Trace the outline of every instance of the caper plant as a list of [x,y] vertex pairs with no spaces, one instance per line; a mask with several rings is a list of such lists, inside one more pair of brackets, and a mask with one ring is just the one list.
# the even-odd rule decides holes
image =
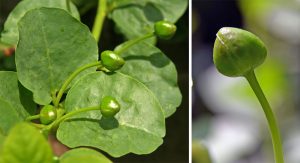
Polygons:
[[[174,64],[162,51],[155,46],[156,41],[160,39],[171,39],[176,31],[175,23],[185,11],[187,6],[187,0],[176,0],[162,1],[156,0],[134,1],[98,0],[97,11],[94,24],[91,30],[80,21],[80,17],[77,7],[72,3],[80,0],[22,0],[12,11],[6,21],[1,36],[1,42],[16,48],[15,56],[16,72],[0,71],[0,163],[29,163],[76,162],[104,163],[112,162],[98,151],[102,151],[113,157],[119,157],[129,153],[140,154],[148,154],[154,151],[162,144],[165,133],[165,119],[173,114],[181,102],[181,94],[177,84],[177,72]],[[98,53],[104,22],[106,18],[113,20],[119,32],[123,34],[125,41],[113,49],[107,49]],[[61,156],[55,156],[46,139],[50,134],[55,135],[59,142],[72,149]],[[81,1],[82,5],[91,1]],[[155,9],[146,10],[150,6]],[[148,17],[154,13],[155,17]]]
[[223,27],[218,31],[216,40],[215,40],[213,52],[213,60],[216,67],[219,72],[226,76],[233,77],[245,77],[249,83],[260,103],[267,119],[271,135],[274,151],[274,155],[276,163],[284,163],[284,160],[279,128],[278,127],[275,116],[257,80],[256,76],[254,72],[255,68],[263,63],[267,55],[267,49],[265,45],[258,37],[251,33],[247,31],[241,29],[229,27]]

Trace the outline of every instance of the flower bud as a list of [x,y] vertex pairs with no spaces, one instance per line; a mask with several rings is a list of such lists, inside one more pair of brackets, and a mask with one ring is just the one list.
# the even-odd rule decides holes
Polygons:
[[175,33],[177,28],[176,27],[174,24],[168,21],[166,21],[162,20],[164,21],[159,21],[155,23],[154,28],[154,29],[156,36],[157,36],[162,39],[166,39],[166,40],[171,38],[173,37]]
[[123,66],[125,62],[123,58],[117,54],[112,51],[107,50],[101,53],[101,61],[104,67],[111,71],[114,71],[119,69]]
[[241,29],[229,27],[223,27],[218,31],[216,40],[215,40],[213,52],[213,57],[214,63],[219,72],[224,75],[232,77],[243,76],[264,62],[267,54],[267,50],[264,44],[258,37],[251,33],[247,31]]
[[120,106],[121,107],[117,100],[113,97],[109,96],[105,96],[101,101],[100,108],[101,114],[105,117],[112,117],[116,115],[120,110]]

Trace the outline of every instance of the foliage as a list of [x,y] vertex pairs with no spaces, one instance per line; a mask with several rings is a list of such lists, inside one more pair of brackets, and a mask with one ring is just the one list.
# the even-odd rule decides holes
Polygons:
[[[79,13],[75,5],[69,0],[22,0],[10,14],[6,21],[4,29],[1,34],[1,42],[10,47],[16,47],[15,59],[16,63],[16,72],[0,71],[0,114],[5,116],[0,117],[0,154],[3,162],[54,162],[55,157],[49,145],[43,135],[55,134],[60,142],[73,149],[58,158],[58,162],[66,163],[71,162],[110,162],[106,157],[93,149],[85,148],[76,148],[83,146],[96,148],[105,152],[114,157],[119,157],[129,153],[142,154],[150,154],[162,144],[165,133],[165,119],[173,114],[181,102],[181,94],[177,84],[177,72],[175,66],[169,58],[149,40],[155,40],[154,23],[161,20],[166,20],[175,23],[187,8],[187,1],[177,0],[162,1],[154,0],[133,1],[129,0],[99,0],[97,14],[94,26],[91,33],[88,27],[80,21]],[[124,65],[108,68],[99,60],[98,43],[100,36],[103,22],[106,17],[114,21],[119,31],[129,40],[116,47],[112,52],[125,61]],[[120,110],[114,117],[105,117],[100,112],[101,98],[110,96],[116,99],[120,105]],[[55,107],[57,115],[50,120],[41,124],[31,120],[41,119],[40,110],[43,106]],[[94,4],[94,1],[82,1],[76,0],[74,4]],[[115,64],[114,57],[109,60],[109,64]]]

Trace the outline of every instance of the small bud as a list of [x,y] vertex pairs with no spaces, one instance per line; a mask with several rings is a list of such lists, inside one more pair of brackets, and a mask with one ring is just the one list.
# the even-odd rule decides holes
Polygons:
[[154,26],[154,30],[156,35],[157,36],[162,39],[169,39],[173,37],[175,33],[177,28],[176,27],[173,23],[166,21],[160,21],[156,22]]
[[41,109],[40,114],[40,119],[41,123],[46,125],[52,123],[55,119],[56,121],[57,116],[57,112],[55,108],[53,107],[55,106],[50,105],[46,105]]
[[258,37],[251,33],[247,31],[241,29],[229,27],[223,27],[218,31],[216,40],[215,40],[213,52],[213,57],[214,63],[219,72],[224,75],[232,77],[243,76],[264,62],[267,54],[267,50],[264,44]]
[[107,50],[101,53],[101,61],[104,67],[111,71],[114,71],[119,69],[123,66],[125,62],[123,58],[117,54],[112,51]]
[[117,100],[113,97],[109,96],[105,96],[101,101],[100,108],[101,114],[105,117],[112,117],[120,111],[120,105]]

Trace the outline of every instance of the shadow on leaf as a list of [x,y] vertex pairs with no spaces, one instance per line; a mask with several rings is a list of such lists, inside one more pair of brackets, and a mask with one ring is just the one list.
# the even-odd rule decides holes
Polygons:
[[155,5],[151,3],[148,3],[142,8],[144,13],[146,17],[149,21],[154,22],[158,21],[163,20],[163,16],[161,12]]
[[115,11],[117,9],[122,9],[131,7],[135,7],[141,9],[143,12],[147,20],[151,22],[155,22],[158,21],[163,20],[163,17],[164,19],[162,12],[155,6],[156,5],[150,2],[146,3],[146,5],[144,6],[140,4],[136,4],[129,2],[127,3],[125,3],[121,5],[116,8],[115,7]]
[[114,117],[109,118],[103,117],[100,119],[100,123],[99,123],[101,128],[103,128],[105,130],[110,130],[116,128],[118,128],[119,124],[117,119]]
[[102,118],[100,120],[96,119],[86,118],[73,118],[66,120],[66,122],[79,121],[84,121],[88,122],[99,123],[99,125],[102,129],[106,130],[110,130],[116,128],[120,127],[119,126],[119,123],[117,119],[113,117],[111,118],[100,117]]
[[152,62],[150,63],[156,67],[161,68],[169,64],[170,62],[170,60],[165,56],[160,53],[155,53],[148,56],[128,56],[123,58],[128,61],[129,60],[146,60],[150,62]]
[[27,112],[31,115],[37,114],[36,113],[36,111],[37,107],[33,101],[33,93],[31,92],[27,89],[19,82],[18,81],[19,95],[20,101],[23,106]]

